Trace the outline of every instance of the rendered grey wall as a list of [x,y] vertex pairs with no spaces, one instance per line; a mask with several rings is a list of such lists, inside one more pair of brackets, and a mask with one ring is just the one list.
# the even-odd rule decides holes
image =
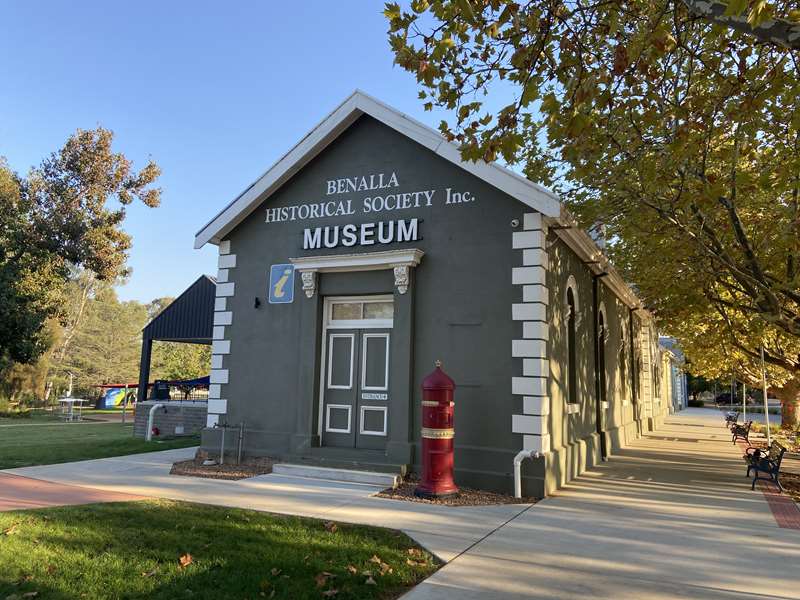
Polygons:
[[[223,368],[229,370],[229,383],[222,386],[222,397],[228,399],[227,421],[233,425],[245,420],[247,428],[246,451],[252,454],[290,455],[309,451],[316,443],[319,380],[320,314],[323,295],[394,292],[396,305],[402,307],[405,322],[394,325],[411,329],[407,358],[412,364],[405,387],[392,388],[409,407],[410,422],[398,424],[407,430],[410,462],[418,464],[420,382],[439,358],[457,384],[455,413],[457,482],[510,492],[513,455],[522,447],[521,435],[511,434],[511,414],[521,413],[521,399],[511,396],[511,376],[521,371],[521,359],[511,359],[511,340],[520,335],[511,317],[511,302],[519,302],[511,282],[511,268],[519,262],[511,243],[512,219],[522,220],[527,207],[373,119],[364,116],[228,235],[238,265],[230,271],[236,294],[227,301],[234,318],[226,336],[231,342],[231,353],[223,358]],[[318,294],[307,299],[296,276],[293,304],[266,305],[269,265],[288,262],[290,257],[342,254],[412,247],[421,248],[426,254],[415,271],[411,290],[401,297],[394,287],[391,272],[322,275]],[[325,201],[327,179],[396,172],[400,185],[396,192],[437,189],[433,206],[402,210],[375,216],[358,215],[279,223],[265,223],[265,208]],[[421,240],[404,244],[302,251],[302,228],[414,217],[420,218]],[[442,202],[445,187],[471,192],[476,201],[449,207]],[[340,196],[359,201],[370,191]],[[204,445],[213,444],[214,433],[204,433]],[[254,298],[261,298],[261,308],[254,308]],[[581,432],[589,425],[580,422]]]

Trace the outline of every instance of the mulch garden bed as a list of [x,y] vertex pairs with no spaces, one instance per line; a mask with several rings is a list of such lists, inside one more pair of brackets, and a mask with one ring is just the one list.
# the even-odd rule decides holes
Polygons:
[[414,490],[419,482],[417,477],[406,477],[402,483],[396,488],[388,488],[375,495],[379,497],[405,501],[452,506],[479,506],[509,504],[534,504],[540,499],[533,497],[516,498],[512,495],[503,494],[464,487],[459,488],[459,494],[451,497],[434,499],[422,498],[414,495]]
[[234,463],[204,465],[205,456],[198,456],[193,459],[174,463],[169,474],[206,478],[230,480],[238,480],[271,473],[274,460],[268,457],[247,459],[238,465]]
[[793,473],[782,473],[780,476],[780,481],[786,492],[788,494],[792,497],[795,502],[800,503],[800,475]]

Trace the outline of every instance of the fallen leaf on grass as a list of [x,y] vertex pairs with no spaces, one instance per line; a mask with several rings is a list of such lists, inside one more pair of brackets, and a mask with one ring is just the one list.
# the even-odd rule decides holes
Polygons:
[[351,574],[355,574],[359,571],[358,570],[355,566],[351,565],[349,565],[348,564],[347,569]]
[[272,568],[271,571],[272,576],[276,576],[280,574],[281,573],[281,569],[276,568]]
[[422,554],[421,550],[420,550],[416,548],[410,548],[406,550],[408,554],[413,556],[420,555]]
[[158,570],[157,566],[156,568],[155,568],[149,572],[143,572],[142,575],[144,577],[148,577],[146,578],[152,577],[157,574]]
[[326,585],[329,578],[333,578],[335,576],[331,573],[323,571],[315,576],[315,579],[317,587],[323,587]]
[[332,521],[329,521],[324,524],[325,529],[329,532],[331,533],[335,533],[338,529],[338,527],[336,523]]
[[38,591],[33,591],[22,594],[22,598],[25,599],[34,598],[38,597],[39,593]]
[[17,524],[13,524],[2,532],[4,535],[9,536],[16,534],[18,526]]
[[376,563],[380,565],[383,561],[376,555],[374,555],[369,559],[370,561],[371,562]]
[[365,582],[366,585],[377,585],[377,583],[373,577],[368,577]]
[[187,553],[183,555],[179,558],[179,560],[180,568],[184,568],[188,566],[193,563],[193,558],[191,554]]
[[322,595],[325,597],[332,597],[338,594],[338,590],[336,589],[332,589],[324,591],[323,590]]
[[417,567],[426,566],[427,563],[423,560],[418,560],[406,559],[406,564],[413,567]]

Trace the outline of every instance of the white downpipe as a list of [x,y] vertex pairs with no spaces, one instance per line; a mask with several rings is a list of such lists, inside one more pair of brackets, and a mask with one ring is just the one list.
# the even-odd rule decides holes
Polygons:
[[157,409],[165,407],[163,403],[157,403],[152,406],[149,412],[148,420],[148,424],[146,432],[145,441],[151,441],[153,424],[155,412]]
[[514,475],[514,490],[515,498],[522,498],[521,483],[521,465],[524,460],[528,458],[540,458],[541,454],[537,451],[533,450],[521,450],[515,457],[513,461]]

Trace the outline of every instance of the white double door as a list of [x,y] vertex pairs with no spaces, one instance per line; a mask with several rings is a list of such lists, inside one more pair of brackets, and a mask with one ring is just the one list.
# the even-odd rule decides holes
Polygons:
[[[324,369],[322,403],[322,442],[324,446],[371,449],[384,449],[389,432],[390,420],[389,406],[390,394],[391,328],[377,326],[391,324],[392,302],[377,300],[368,301],[340,300],[351,305],[359,303],[368,304],[383,302],[385,306],[373,306],[357,309],[351,306],[346,321],[329,318],[344,312],[343,308],[335,311],[336,302],[326,309],[329,319],[325,334],[324,351]],[[382,311],[382,319],[351,318],[370,314]],[[368,325],[368,327],[342,327],[350,323]]]

